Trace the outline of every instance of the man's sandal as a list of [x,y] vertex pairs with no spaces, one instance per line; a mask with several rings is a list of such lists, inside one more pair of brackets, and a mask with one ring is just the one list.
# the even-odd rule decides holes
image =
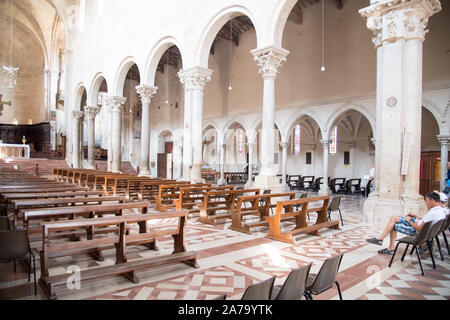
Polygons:
[[379,254],[393,254],[395,250],[389,250],[388,248],[384,248],[384,249],[378,251]]
[[366,241],[373,244],[380,245],[380,247],[383,243],[383,240],[380,240],[376,238],[370,238],[372,239],[367,239]]

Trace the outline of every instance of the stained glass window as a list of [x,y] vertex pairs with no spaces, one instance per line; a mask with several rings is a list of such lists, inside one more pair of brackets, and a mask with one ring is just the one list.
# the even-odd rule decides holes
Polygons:
[[244,134],[243,130],[239,130],[238,133],[238,146],[239,154],[242,154],[244,151]]
[[330,138],[331,142],[330,147],[330,154],[336,154],[337,152],[337,126],[332,130]]
[[301,137],[301,126],[299,125],[297,125],[294,130],[294,153],[295,155],[299,155],[301,150],[301,143],[300,145]]

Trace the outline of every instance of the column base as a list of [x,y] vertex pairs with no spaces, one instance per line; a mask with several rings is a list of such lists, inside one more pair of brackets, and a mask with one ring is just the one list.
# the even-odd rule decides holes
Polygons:
[[327,189],[320,189],[318,194],[320,195],[318,196],[329,196],[331,195],[331,191],[328,187]]
[[412,213],[422,216],[425,215],[428,210],[423,196],[419,194],[402,194],[402,199],[404,203],[403,210],[403,214]]
[[144,169],[141,169],[141,170],[138,176],[141,177],[150,177],[151,175],[150,170],[146,169],[148,170]]
[[227,181],[224,179],[220,178],[217,182],[217,185],[222,186],[223,186],[227,185]]
[[191,179],[191,184],[202,184],[206,183],[205,179],[196,178],[192,178],[194,179]]
[[255,177],[255,181],[253,184],[253,188],[258,188],[262,190],[266,190],[270,189],[272,194],[273,193],[284,193],[283,186],[279,181],[279,178],[275,175],[259,175]]

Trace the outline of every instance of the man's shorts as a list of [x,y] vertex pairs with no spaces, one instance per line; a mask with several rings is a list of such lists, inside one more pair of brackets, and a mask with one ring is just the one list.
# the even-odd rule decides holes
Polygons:
[[[412,236],[416,236],[417,235],[417,231],[412,227],[408,221],[406,221],[404,217],[400,217],[400,222],[395,225],[395,230],[401,233]],[[415,218],[411,218],[411,221],[415,223]]]

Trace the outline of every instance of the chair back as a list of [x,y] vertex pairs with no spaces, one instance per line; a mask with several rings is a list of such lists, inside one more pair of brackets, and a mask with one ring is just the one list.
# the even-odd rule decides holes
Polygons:
[[442,223],[441,227],[438,233],[439,234],[443,232],[449,228],[450,224],[450,214],[448,215],[447,216],[445,220],[444,218],[445,222],[443,223]]
[[304,193],[300,195],[299,198],[300,199],[302,199],[307,198],[308,194],[306,193]]
[[339,255],[326,259],[322,266],[309,289],[312,292],[319,293],[332,287],[335,283],[339,268],[342,260],[343,254],[339,254]]
[[341,197],[336,197],[332,199],[330,204],[328,208],[329,211],[334,211],[338,210],[340,205]]
[[269,189],[267,189],[263,191],[263,193],[264,195],[269,194],[271,194],[271,190]]
[[10,230],[10,222],[8,217],[6,216],[0,216],[0,231],[6,231]]
[[272,277],[259,283],[252,285],[249,286],[244,293],[241,299],[242,300],[270,300],[270,299],[272,292],[273,285],[276,278],[276,276]]
[[291,271],[279,292],[275,300],[299,300],[302,298],[305,288],[309,273],[312,263],[297,269]]
[[428,240],[433,240],[440,232],[442,225],[446,223],[446,219],[442,219],[435,222],[431,227],[428,236]]
[[29,244],[28,234],[26,230],[15,230],[13,231],[4,231],[0,232],[0,260],[10,260],[20,258],[31,252]]
[[226,300],[227,295],[225,294],[221,294],[223,295],[220,295],[212,299],[213,300]]
[[429,237],[428,236],[431,230],[432,222],[430,222],[432,221],[424,223],[424,224],[422,228],[417,235],[416,238],[415,242],[419,245],[426,242],[427,241]]
[[446,222],[444,230],[449,229],[450,227],[450,214],[448,215],[447,216],[447,222]]

